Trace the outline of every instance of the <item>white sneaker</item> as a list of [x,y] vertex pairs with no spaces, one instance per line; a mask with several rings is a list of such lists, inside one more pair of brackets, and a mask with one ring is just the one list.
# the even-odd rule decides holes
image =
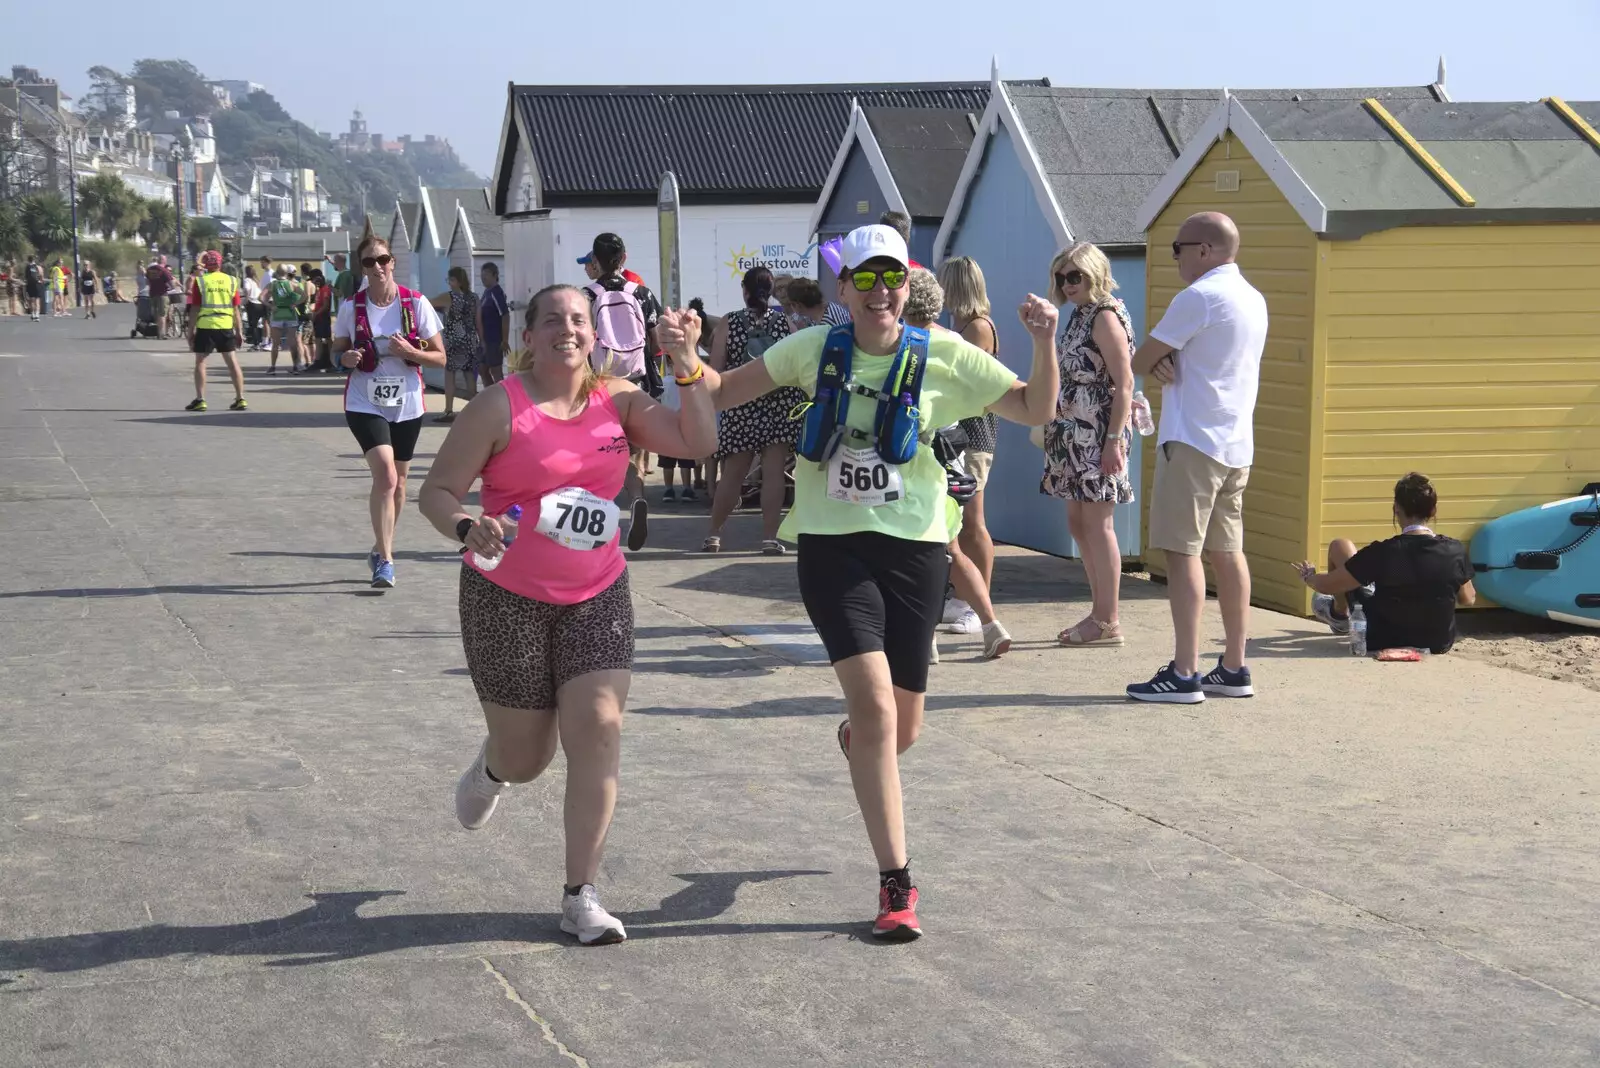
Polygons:
[[986,659],[993,659],[1001,656],[1008,652],[1012,643],[1012,637],[1002,623],[997,619],[982,628],[984,644],[984,654]]
[[958,618],[945,624],[942,628],[945,632],[955,634],[977,634],[983,629],[976,611],[968,607]]
[[504,783],[494,781],[488,777],[485,768],[487,740],[485,740],[475,760],[459,779],[455,795],[456,814],[463,827],[470,830],[481,829],[489,820],[496,808],[499,795],[505,787]]
[[930,656],[930,664],[940,664],[940,656],[936,633],[932,641]]
[[596,889],[592,884],[584,884],[576,895],[563,894],[560,928],[563,932],[576,936],[582,945],[603,945],[619,943],[626,940],[626,932],[622,922],[606,911],[599,901]]
[[941,620],[941,624],[950,624],[955,622],[970,611],[970,607],[965,601],[952,597],[946,599]]

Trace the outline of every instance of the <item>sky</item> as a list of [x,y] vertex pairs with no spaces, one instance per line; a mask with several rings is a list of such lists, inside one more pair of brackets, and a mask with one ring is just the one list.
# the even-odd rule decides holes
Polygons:
[[1447,59],[1447,88],[1456,100],[1599,99],[1600,0],[1556,0],[1520,6],[1469,0],[1449,4],[1404,0],[1301,4],[1247,0],[1205,4],[1150,0],[1086,7],[990,0],[979,6],[947,0],[894,4],[814,0],[809,5],[679,1],[673,21],[651,22],[640,14],[668,7],[627,5],[614,23],[601,20],[598,5],[556,4],[452,6],[414,0],[333,8],[314,31],[263,12],[261,5],[205,7],[221,24],[188,16],[154,19],[124,0],[81,0],[70,7],[73,25],[100,25],[111,32],[82,33],[54,20],[12,19],[0,43],[0,74],[15,64],[36,67],[76,98],[88,87],[87,69],[100,63],[124,71],[138,58],[186,58],[212,79],[242,79],[263,83],[292,114],[320,131],[345,131],[354,106],[364,110],[371,133],[446,136],[468,166],[485,175],[493,167],[510,82],[550,85],[760,84],[830,82],[988,80],[993,58],[1005,79],[1049,78],[1057,86],[1168,88],[1418,85],[1433,81],[1440,55]]

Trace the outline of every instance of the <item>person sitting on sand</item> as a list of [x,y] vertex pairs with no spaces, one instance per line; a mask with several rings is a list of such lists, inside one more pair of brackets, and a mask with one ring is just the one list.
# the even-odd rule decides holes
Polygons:
[[1312,613],[1336,634],[1349,633],[1349,604],[1361,604],[1367,620],[1367,648],[1375,653],[1390,648],[1426,649],[1437,655],[1448,652],[1456,640],[1455,607],[1475,604],[1476,597],[1467,550],[1457,539],[1437,535],[1428,525],[1437,514],[1437,492],[1426,477],[1413,471],[1400,479],[1395,486],[1393,512],[1400,534],[1357,551],[1350,539],[1335,539],[1328,548],[1328,572],[1319,574],[1309,561],[1298,565],[1302,580],[1315,591]]

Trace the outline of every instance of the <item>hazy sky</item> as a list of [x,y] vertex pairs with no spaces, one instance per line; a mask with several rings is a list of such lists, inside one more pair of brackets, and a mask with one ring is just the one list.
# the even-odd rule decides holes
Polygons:
[[[371,5],[263,4],[177,7],[158,21],[124,0],[81,0],[61,10],[70,20],[7,19],[0,45],[0,73],[18,63],[38,68],[76,98],[88,85],[86,70],[97,63],[125,70],[138,58],[184,58],[212,77],[262,82],[296,117],[321,130],[344,130],[353,106],[361,106],[374,133],[448,136],[468,165],[484,174],[492,167],[506,103],[506,84],[685,84],[964,80],[987,79],[995,55],[1005,78],[1049,77],[1055,85],[1168,88],[1423,84],[1433,79],[1439,54],[1447,56],[1449,89],[1457,100],[1600,99],[1600,0],[1557,0],[1520,6],[1469,0],[1448,4],[1407,0],[1305,4],[1244,0],[1205,4],[1161,0],[1093,6],[926,0],[918,4],[683,2],[673,20],[651,28],[643,15],[669,5],[619,4],[615,22],[601,21],[602,4],[444,4],[397,0]],[[917,37],[897,44],[894,12],[904,12]],[[218,12],[222,29],[194,14]],[[812,15],[779,19],[770,10]]]

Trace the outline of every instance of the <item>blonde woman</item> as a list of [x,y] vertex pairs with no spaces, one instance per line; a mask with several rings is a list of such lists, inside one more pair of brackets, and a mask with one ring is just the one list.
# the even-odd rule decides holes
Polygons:
[[1134,329],[1124,303],[1111,294],[1116,287],[1106,255],[1092,243],[1080,242],[1057,254],[1051,264],[1049,290],[1052,300],[1065,311],[1056,341],[1062,388],[1055,419],[1044,428],[1045,469],[1040,492],[1066,500],[1069,528],[1083,562],[1093,600],[1090,616],[1057,635],[1062,646],[1121,646],[1124,641],[1119,619],[1121,557],[1113,522],[1115,506],[1134,500],[1127,469],[1133,374]]
[[[978,570],[986,591],[992,584],[994,545],[985,523],[984,492],[993,463],[997,437],[997,418],[992,412],[960,422],[970,443],[963,457],[966,472],[977,480],[978,490],[963,506],[963,520],[959,540],[961,550]],[[947,260],[940,269],[937,280],[943,292],[944,307],[951,313],[952,327],[965,340],[998,359],[998,337],[981,267],[968,256]],[[982,619],[964,599],[952,599],[945,609],[945,630],[956,633],[978,632]]]

